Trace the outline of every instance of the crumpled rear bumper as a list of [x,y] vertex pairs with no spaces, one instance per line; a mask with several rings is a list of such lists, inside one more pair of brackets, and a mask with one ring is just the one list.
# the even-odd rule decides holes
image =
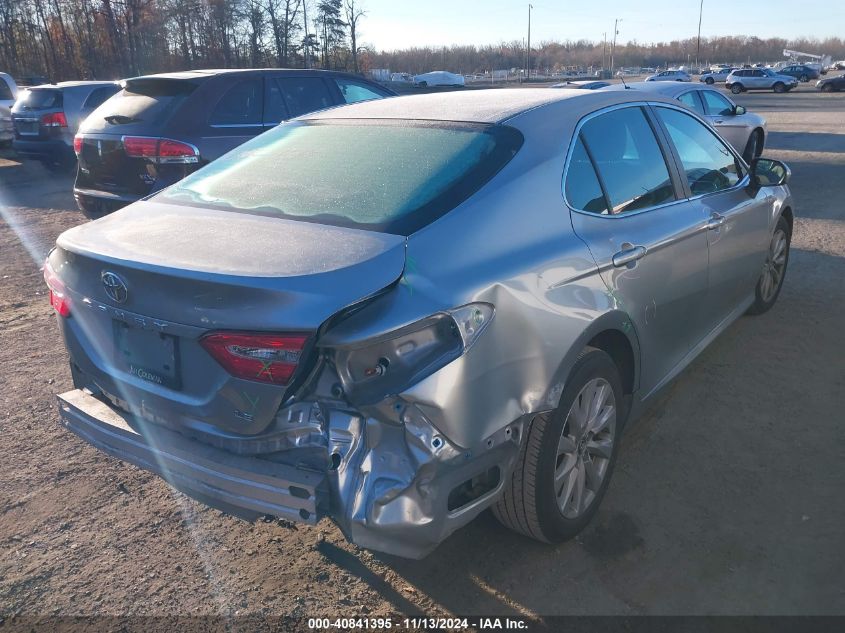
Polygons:
[[266,514],[314,525],[323,513],[327,495],[325,474],[307,471],[288,465],[235,454],[192,440],[172,431],[136,419],[113,408],[81,389],[76,389],[57,396],[61,421],[64,426],[103,452],[157,474],[177,489],[212,506],[249,520]]
[[[367,548],[409,558],[422,558],[454,531],[471,520],[497,499],[518,455],[524,421],[520,419],[473,448],[458,448],[441,436],[414,407],[405,408],[403,424],[393,424],[349,412],[325,409],[308,402],[287,410],[286,428],[299,439],[291,438],[288,450],[281,450],[281,439],[263,453],[250,452],[263,445],[259,437],[252,443],[231,444],[231,451],[190,437],[127,413],[80,388],[58,395],[61,424],[103,452],[157,474],[175,488],[208,505],[251,521],[265,514],[311,524],[328,515],[351,542]],[[313,450],[317,452],[323,467],[316,466]]]

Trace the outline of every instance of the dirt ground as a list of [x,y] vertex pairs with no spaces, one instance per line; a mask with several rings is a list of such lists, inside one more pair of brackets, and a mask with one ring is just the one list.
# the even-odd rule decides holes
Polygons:
[[[797,218],[790,267],[778,305],[765,316],[741,318],[693,363],[625,438],[613,482],[596,519],[578,539],[558,546],[544,546],[506,531],[488,512],[447,540],[425,561],[408,561],[371,553],[346,544],[338,529],[326,520],[314,529],[271,520],[250,525],[189,500],[153,476],[101,454],[58,426],[54,394],[72,387],[66,358],[38,266],[60,232],[84,220],[72,204],[70,177],[50,175],[37,164],[19,164],[8,151],[0,161],[0,522],[0,630],[39,616],[170,616],[245,615],[281,617],[281,629],[292,629],[314,616],[488,614],[538,616],[557,614],[845,614],[845,413],[845,333],[845,94],[819,95],[806,88],[794,94],[743,96],[739,101],[768,118],[770,135],[766,154],[790,163]],[[145,630],[173,630],[165,620],[150,620]]]

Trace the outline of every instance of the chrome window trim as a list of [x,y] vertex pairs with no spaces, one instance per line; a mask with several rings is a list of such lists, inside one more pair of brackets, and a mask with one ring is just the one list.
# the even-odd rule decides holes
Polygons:
[[[571,137],[566,156],[561,182],[561,193],[565,205],[572,212],[591,217],[613,220],[619,220],[683,203],[702,199],[709,196],[721,194],[747,187],[750,181],[750,169],[748,165],[730,144],[725,144],[731,153],[745,169],[745,177],[731,188],[699,195],[679,198],[673,201],[622,214],[599,214],[575,208],[566,197],[566,179],[568,175],[571,159],[583,125],[592,119],[603,114],[628,107],[665,107],[676,110],[694,118],[704,125],[719,141],[724,142],[710,130],[711,126],[696,113],[671,103],[659,102],[635,101],[618,104],[597,110],[585,116],[579,120]],[[672,152],[676,151],[671,139],[667,140],[673,145],[667,148]],[[660,146],[662,141],[655,133],[655,138]],[[682,182],[686,183],[683,172],[681,174]],[[667,168],[671,171],[672,167],[667,164]]]

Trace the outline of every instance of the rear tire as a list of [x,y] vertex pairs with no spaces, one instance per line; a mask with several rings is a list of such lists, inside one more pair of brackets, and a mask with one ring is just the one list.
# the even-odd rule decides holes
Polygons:
[[778,93],[782,93],[786,92],[786,86],[782,82],[778,82],[773,85],[773,92]]
[[705,83],[708,85],[713,85],[714,83],[714,79],[711,77],[709,77],[705,79]]
[[799,81],[805,83],[809,81],[809,79],[807,75],[802,75],[799,77]]
[[823,84],[820,91],[830,93],[828,92],[833,92],[833,86],[830,84]]
[[738,83],[735,83],[730,86],[730,91],[734,94],[738,94],[742,93],[744,89],[742,85]]
[[509,479],[505,482],[503,494],[493,507],[493,513],[504,526],[537,540],[554,543],[571,539],[588,524],[596,512],[607,489],[616,459],[622,429],[627,411],[618,370],[609,355],[595,348],[586,348],[577,359],[567,381],[558,408],[551,412],[537,415],[525,432],[517,462]]
[[748,314],[757,315],[765,313],[774,306],[780,293],[787,270],[791,240],[791,234],[789,223],[782,215],[778,221],[770,243],[769,249],[755,291],[755,301],[749,309]]

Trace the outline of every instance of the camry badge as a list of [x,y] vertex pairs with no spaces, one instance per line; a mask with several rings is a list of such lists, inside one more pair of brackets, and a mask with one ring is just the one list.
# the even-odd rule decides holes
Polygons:
[[118,303],[125,303],[128,297],[128,288],[122,278],[115,273],[109,271],[105,271],[101,274],[101,278],[105,291],[109,298]]

